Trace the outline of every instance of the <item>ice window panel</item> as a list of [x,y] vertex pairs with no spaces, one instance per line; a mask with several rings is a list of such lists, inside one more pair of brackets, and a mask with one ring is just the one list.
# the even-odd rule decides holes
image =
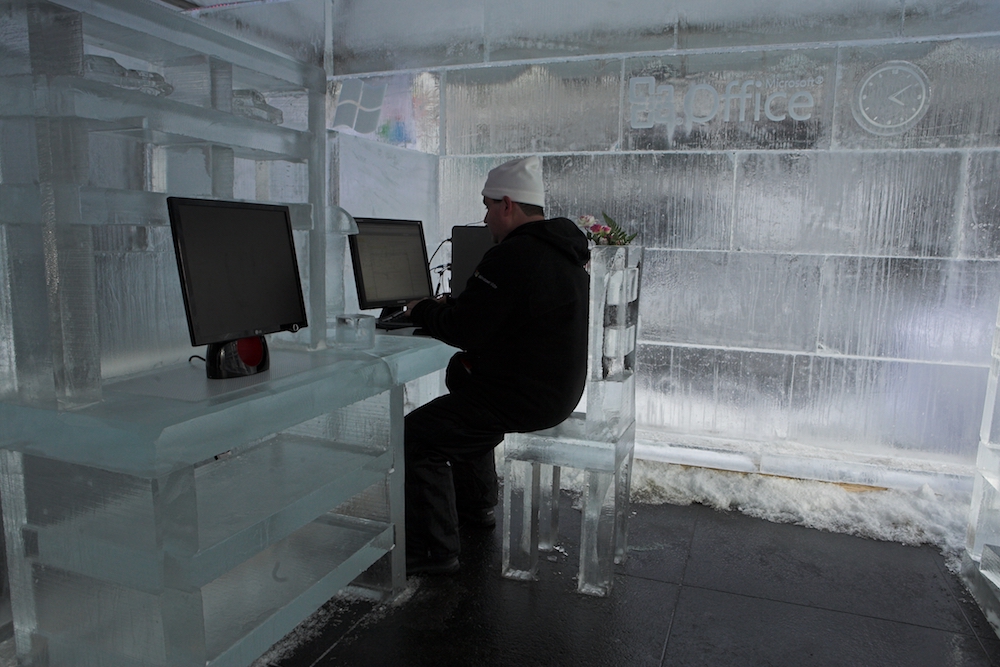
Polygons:
[[327,127],[339,132],[397,146],[434,154],[439,153],[441,74],[426,71],[378,77],[354,78],[330,82],[327,93],[329,97]]
[[824,263],[819,349],[825,353],[989,365],[1000,291],[1000,264],[994,261],[926,260],[900,258],[866,258],[830,257]]
[[971,465],[975,462],[987,382],[988,368],[961,365],[870,359],[800,356],[796,361],[789,439],[806,444],[878,455],[906,456]]
[[496,61],[536,58],[554,58],[593,54],[667,50],[675,47],[676,10],[660,0],[584,0],[574,3],[538,3],[531,0],[507,0],[503,2],[489,2],[486,7],[486,36],[489,60]]
[[965,205],[961,236],[961,256],[995,259],[1000,258],[1000,175],[1000,151],[974,152],[969,157],[968,175]]
[[636,419],[640,428],[738,440],[763,440],[786,437],[788,429],[788,412],[793,369],[793,355],[734,350],[646,344],[640,346],[638,353],[638,380],[636,390]]
[[636,57],[625,60],[623,90],[623,145],[629,150],[766,149],[829,148],[831,140],[835,81],[837,77],[836,49],[809,49],[805,50],[711,53]]
[[618,144],[619,122],[621,60],[581,60],[560,63],[504,66],[448,71],[445,93],[446,138],[445,149],[448,155],[573,151],[608,151]]
[[601,219],[601,212],[606,212],[624,228],[639,235],[637,242],[648,248],[728,249],[731,237],[734,159],[728,154],[669,154],[567,155],[545,156],[544,163],[548,214],[565,216],[577,221],[580,215],[589,214]]
[[1000,14],[997,10],[997,4],[992,0],[904,0],[903,36],[912,36],[949,35],[1000,30]]
[[983,82],[995,80],[995,73],[1000,67],[1000,39],[993,37],[897,44],[865,48],[842,48],[834,141],[837,148],[932,148],[997,146],[1000,139],[1000,108],[990,94],[984,94]]
[[956,152],[926,153],[887,151],[882,152],[754,153],[740,157],[736,179],[734,249],[785,252],[920,256],[950,256],[955,243],[955,213],[962,168],[962,156]]
[[364,2],[333,2],[333,42],[334,54],[333,73],[339,75],[440,66],[479,63],[484,59],[484,15],[486,0],[438,0],[430,5],[402,5],[392,0],[368,0]]
[[678,46],[685,49],[789,43],[823,42],[850,39],[885,39],[898,36],[902,19],[902,4],[896,0],[836,0],[829,2],[804,4],[795,0],[753,0],[736,4],[722,0],[678,0],[677,9],[679,15]]
[[798,351],[814,351],[819,321],[822,258],[809,256],[652,250],[645,253],[641,305],[641,335],[644,340],[683,344]]

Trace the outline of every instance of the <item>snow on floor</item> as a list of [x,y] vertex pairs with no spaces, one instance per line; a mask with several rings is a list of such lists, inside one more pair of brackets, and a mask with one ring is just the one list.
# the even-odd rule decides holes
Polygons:
[[641,460],[635,460],[632,481],[632,502],[656,504],[665,503],[684,505],[696,502],[722,510],[732,510],[773,522],[794,524],[816,529],[911,545],[930,544],[940,548],[952,573],[959,570],[971,500],[968,495],[940,493],[926,485],[914,492],[837,484],[756,474],[724,471]]

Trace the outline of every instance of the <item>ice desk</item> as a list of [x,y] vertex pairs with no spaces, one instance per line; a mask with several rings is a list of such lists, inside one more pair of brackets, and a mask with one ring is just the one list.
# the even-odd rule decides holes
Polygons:
[[0,403],[0,475],[18,655],[23,664],[70,666],[141,666],[247,665],[359,574],[390,594],[405,586],[404,550],[392,548],[402,537],[403,506],[402,445],[402,383],[442,368],[454,350],[428,338],[379,336],[374,351],[273,352],[270,372],[263,377],[208,382],[202,365],[181,365],[104,386],[102,402],[70,413]]

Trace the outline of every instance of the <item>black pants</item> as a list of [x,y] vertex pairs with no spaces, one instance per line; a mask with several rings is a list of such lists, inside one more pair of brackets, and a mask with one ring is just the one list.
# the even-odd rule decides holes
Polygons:
[[515,430],[517,425],[506,423],[481,404],[459,394],[452,393],[440,397],[408,414],[404,421],[406,552],[412,556],[441,558],[459,555],[458,508],[471,511],[496,506],[498,492],[493,450],[503,439],[505,433]]

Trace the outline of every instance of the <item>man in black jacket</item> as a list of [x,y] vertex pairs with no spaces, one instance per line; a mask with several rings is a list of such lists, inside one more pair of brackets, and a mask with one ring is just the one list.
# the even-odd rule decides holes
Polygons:
[[[459,570],[458,506],[481,523],[489,523],[497,497],[493,450],[508,432],[526,432],[554,426],[564,420],[577,405],[583,390],[586,373],[589,280],[584,267],[589,258],[588,242],[579,228],[567,218],[545,219],[541,159],[530,157],[505,163],[490,172],[483,190],[485,221],[497,244],[487,252],[461,295],[457,299],[416,301],[408,306],[412,321],[434,337],[461,349],[450,361],[446,373],[447,394],[410,413],[405,419],[406,529],[407,568],[410,573],[451,573]],[[456,506],[456,487],[460,493]]]

